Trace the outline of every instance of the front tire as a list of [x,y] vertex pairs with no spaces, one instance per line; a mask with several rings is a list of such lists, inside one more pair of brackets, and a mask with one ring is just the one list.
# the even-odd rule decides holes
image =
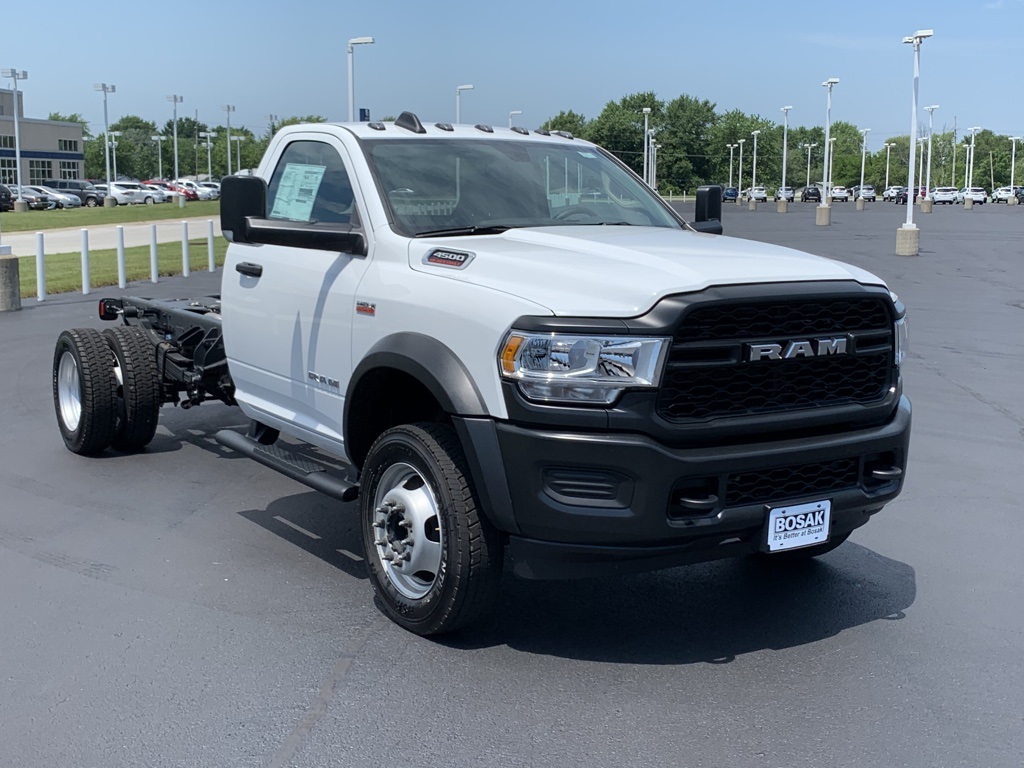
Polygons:
[[362,470],[360,498],[360,516],[366,560],[373,589],[386,615],[405,629],[422,636],[435,635],[456,630],[481,621],[490,611],[495,601],[502,568],[503,548],[499,535],[479,509],[463,451],[451,427],[426,423],[394,427],[380,436],[370,450]]
[[64,330],[58,337],[53,360],[52,379],[53,398],[59,428],[66,447],[74,453],[81,455],[93,455],[101,452],[110,445],[114,435],[115,421],[115,385],[111,354],[106,341],[99,331],[89,328]]

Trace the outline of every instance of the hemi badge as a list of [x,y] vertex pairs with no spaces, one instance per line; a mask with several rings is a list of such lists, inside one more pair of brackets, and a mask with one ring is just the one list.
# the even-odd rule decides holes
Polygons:
[[373,317],[375,316],[376,310],[375,304],[364,302],[357,302],[356,309],[357,314]]
[[443,249],[432,249],[423,259],[423,264],[431,264],[437,266],[459,269],[465,268],[473,259],[475,254],[468,252],[462,252]]

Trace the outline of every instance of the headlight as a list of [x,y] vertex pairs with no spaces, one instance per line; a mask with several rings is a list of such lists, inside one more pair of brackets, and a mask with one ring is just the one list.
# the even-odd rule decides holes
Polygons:
[[503,377],[516,380],[521,393],[529,399],[538,401],[586,404],[611,404],[625,389],[658,387],[663,359],[671,340],[666,338],[567,335],[563,334],[540,334],[512,331],[506,338],[499,355],[499,368]]

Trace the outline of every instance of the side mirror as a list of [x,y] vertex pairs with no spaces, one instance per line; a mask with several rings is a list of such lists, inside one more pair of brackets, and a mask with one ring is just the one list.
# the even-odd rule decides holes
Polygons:
[[722,188],[718,185],[701,185],[696,191],[695,220],[690,224],[694,230],[713,234],[721,234],[723,230],[721,225],[722,195]]
[[249,244],[247,225],[247,218],[266,219],[267,184],[264,179],[254,176],[228,176],[222,180],[221,193],[221,229],[226,239],[230,242]]

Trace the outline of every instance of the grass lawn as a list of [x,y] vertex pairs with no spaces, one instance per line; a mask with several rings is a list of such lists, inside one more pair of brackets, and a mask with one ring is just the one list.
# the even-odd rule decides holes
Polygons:
[[[49,256],[45,258],[46,288],[48,294],[53,294],[81,290],[81,253],[68,253]],[[116,249],[90,251],[90,284],[92,288],[117,285],[117,254]],[[150,276],[150,246],[125,248],[127,280],[148,280]],[[182,271],[182,250],[180,242],[158,244],[158,269],[161,276],[180,275]],[[18,258],[22,299],[36,296],[35,256]],[[189,258],[190,270],[195,272],[208,270],[208,244],[206,239],[189,241]],[[228,243],[224,238],[218,237],[214,239],[215,264],[222,266]]]
[[30,211],[23,213],[6,212],[0,215],[0,230],[7,232],[42,231],[67,227],[81,228],[91,226],[122,224],[203,216],[215,219],[219,217],[219,201],[189,201],[184,209],[173,204],[119,206],[114,208],[101,208],[58,209],[47,211]]

